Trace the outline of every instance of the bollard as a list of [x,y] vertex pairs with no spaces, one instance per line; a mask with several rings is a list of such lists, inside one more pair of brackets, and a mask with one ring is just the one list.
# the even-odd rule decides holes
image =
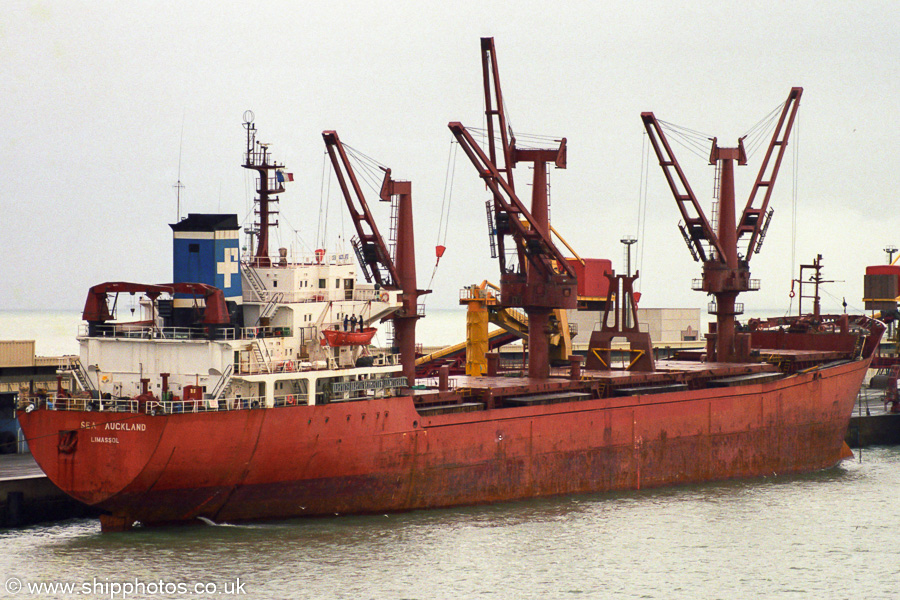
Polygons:
[[584,357],[577,355],[573,355],[569,357],[570,367],[570,379],[576,381],[581,379],[581,364],[584,360]]
[[449,391],[449,366],[445,365],[439,368],[439,391]]
[[500,356],[499,353],[489,353],[486,355],[487,363],[487,376],[495,377],[498,375],[499,369]]

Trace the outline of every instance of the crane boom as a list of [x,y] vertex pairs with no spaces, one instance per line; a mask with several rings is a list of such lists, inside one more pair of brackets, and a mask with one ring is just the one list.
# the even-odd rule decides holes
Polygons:
[[[514,189],[513,170],[515,163],[515,139],[511,139],[511,132],[508,126],[499,77],[499,71],[493,37],[481,38],[483,81],[485,100],[485,110],[489,155],[491,163],[497,167],[498,172],[502,173],[510,187]],[[495,126],[499,130],[503,163],[498,162],[495,137]]]
[[509,215],[502,226],[498,223],[498,243],[500,247],[501,270],[505,270],[505,259],[503,251],[503,235],[510,235],[514,240],[518,251],[541,276],[548,280],[560,275],[574,279],[576,275],[573,268],[552,241],[548,231],[538,223],[510,185],[464,126],[458,122],[451,122],[448,126],[485,183],[493,193],[499,214]]
[[[753,253],[758,253],[761,242],[761,233],[764,226],[763,216],[766,212],[774,185],[799,106],[800,98],[804,89],[800,87],[795,87],[791,89],[783,108],[747,203],[742,215],[738,223],[737,232],[738,241],[745,234],[750,234],[746,255],[747,261]],[[761,204],[759,208],[752,207],[760,188],[765,188],[765,193]],[[770,172],[767,172],[773,152],[777,146],[777,153]]]
[[718,237],[709,223],[670,146],[653,112],[642,112],[641,117],[650,140],[684,221],[686,229],[686,236],[693,254],[705,263],[712,258],[708,256],[703,242],[710,244],[716,251],[716,256],[722,261],[725,254]]
[[[323,136],[332,164],[358,236],[357,254],[360,258],[366,279],[371,282],[373,278],[381,287],[391,290],[401,289],[400,279],[395,264],[379,231],[358,182],[343,145],[335,131],[323,131]],[[382,190],[387,189],[391,182],[389,169],[387,169]]]

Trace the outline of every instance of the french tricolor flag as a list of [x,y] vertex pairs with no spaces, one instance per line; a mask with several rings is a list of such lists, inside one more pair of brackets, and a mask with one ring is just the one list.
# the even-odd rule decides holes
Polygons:
[[286,182],[293,182],[294,180],[293,173],[287,173],[282,170],[276,170],[276,181],[280,183]]

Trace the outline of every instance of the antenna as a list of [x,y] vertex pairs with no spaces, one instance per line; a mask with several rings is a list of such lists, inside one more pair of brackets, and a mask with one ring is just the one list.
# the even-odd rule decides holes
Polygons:
[[183,116],[181,132],[181,137],[179,149],[178,174],[177,182],[173,186],[176,190],[176,222],[180,222],[181,218],[180,213],[180,192],[185,187],[180,178],[183,146],[183,137],[185,117],[185,113],[183,111]]

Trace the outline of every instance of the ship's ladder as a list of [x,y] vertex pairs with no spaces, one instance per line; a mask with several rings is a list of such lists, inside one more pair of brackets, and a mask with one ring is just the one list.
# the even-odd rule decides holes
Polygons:
[[390,246],[389,250],[391,255],[392,260],[396,263],[396,251],[399,217],[399,197],[395,195],[391,195],[391,211],[389,227],[389,242]]
[[372,282],[375,277],[375,268],[382,282],[389,282],[392,280],[390,271],[385,262],[381,258],[375,244],[371,243],[365,243],[357,236],[351,237],[351,244],[357,257],[359,264],[367,281]]
[[497,230],[494,223],[493,200],[488,200],[486,204],[487,221],[488,225],[489,239],[491,253],[491,257],[495,259],[498,258],[497,243]]
[[258,302],[264,302],[267,295],[267,291],[263,282],[257,271],[252,266],[245,264],[242,270],[251,289]]
[[96,390],[87,372],[79,359],[77,358],[71,361],[70,366],[71,371],[82,391],[94,391]]
[[232,379],[234,368],[233,364],[229,364],[224,371],[221,377],[217,383],[211,394],[212,400],[217,401],[224,397],[231,388],[233,379]]
[[263,340],[257,339],[252,343],[252,349],[260,372],[271,373],[271,356],[268,351],[268,349]]
[[392,319],[386,320],[383,325],[383,331],[385,335],[385,343],[388,349],[392,348],[395,344],[394,343],[394,329],[393,325],[394,323]]
[[307,389],[306,391],[300,383],[307,383],[304,381],[302,382],[298,379],[293,379],[290,383],[295,398],[302,399],[300,403],[307,404],[308,402],[308,398],[304,403],[302,400],[303,399],[307,398]]
[[277,305],[283,300],[284,294],[283,292],[278,292],[271,295],[271,298],[261,311],[257,323],[258,325],[262,319],[271,317],[276,312],[278,307]]

